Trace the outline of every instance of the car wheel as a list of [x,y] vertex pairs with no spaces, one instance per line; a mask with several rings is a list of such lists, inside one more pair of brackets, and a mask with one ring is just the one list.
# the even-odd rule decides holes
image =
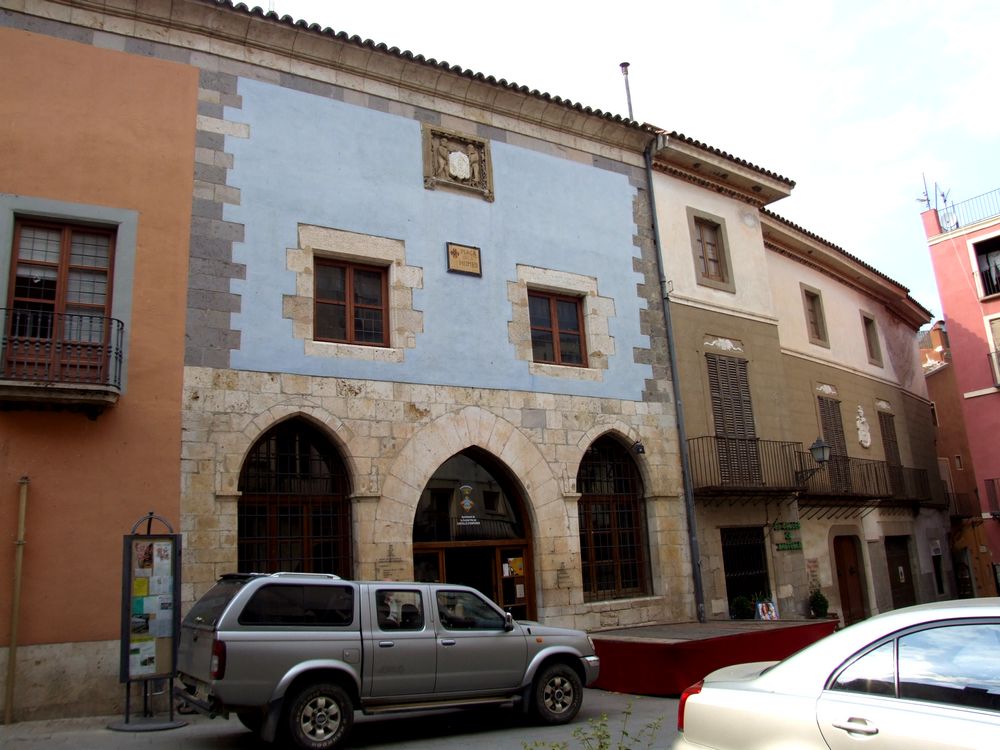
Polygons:
[[255,734],[259,733],[263,723],[263,715],[261,711],[257,710],[247,710],[236,712],[237,717],[244,727]]
[[320,683],[307,686],[295,696],[290,705],[288,713],[288,727],[292,740],[296,746],[305,750],[329,750],[335,747],[347,736],[353,723],[354,715],[354,707],[347,693],[338,684]]
[[583,695],[582,691],[583,687],[578,675],[570,666],[563,664],[554,664],[544,669],[536,678],[533,688],[533,712],[541,722],[554,725],[567,723],[576,716],[581,706]]

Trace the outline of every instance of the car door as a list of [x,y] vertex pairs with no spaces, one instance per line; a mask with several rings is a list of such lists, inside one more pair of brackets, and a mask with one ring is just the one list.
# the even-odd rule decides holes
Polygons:
[[477,592],[441,587],[435,589],[435,602],[437,618],[437,668],[436,693],[465,693],[485,691],[496,692],[514,689],[520,685],[526,668],[527,648],[523,631],[515,622],[513,630],[505,631],[505,617],[501,611]]
[[377,698],[420,694],[430,696],[434,689],[436,658],[435,632],[428,617],[426,588],[387,584],[372,587],[369,601],[372,645],[371,652],[372,663],[368,674],[370,696]]
[[876,645],[839,672],[817,702],[817,721],[830,750],[863,747],[867,750],[974,749],[997,746],[1000,735],[1000,623],[986,621],[946,622],[916,629]]

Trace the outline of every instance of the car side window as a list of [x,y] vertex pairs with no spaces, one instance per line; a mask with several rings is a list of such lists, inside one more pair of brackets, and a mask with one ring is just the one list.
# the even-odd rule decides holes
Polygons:
[[843,669],[830,686],[831,690],[895,697],[894,641],[889,641],[863,655]]
[[376,591],[376,609],[378,626],[382,630],[421,630],[424,626],[424,610],[421,593],[413,590],[382,588]]
[[262,587],[255,592],[240,614],[239,621],[242,625],[288,626],[349,626],[354,620],[354,589],[349,586],[271,584]]
[[452,630],[504,630],[504,618],[483,599],[470,592],[441,590],[437,594],[438,617],[443,627]]
[[996,711],[1000,711],[1000,624],[981,623],[946,626],[922,630],[899,638],[899,697]]

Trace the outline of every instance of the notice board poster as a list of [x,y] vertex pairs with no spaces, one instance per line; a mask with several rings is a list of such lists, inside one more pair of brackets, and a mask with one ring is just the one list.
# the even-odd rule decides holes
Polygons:
[[122,642],[120,673],[121,681],[170,677],[174,674],[176,645],[179,628],[178,614],[180,585],[179,573],[180,535],[126,535],[124,539]]

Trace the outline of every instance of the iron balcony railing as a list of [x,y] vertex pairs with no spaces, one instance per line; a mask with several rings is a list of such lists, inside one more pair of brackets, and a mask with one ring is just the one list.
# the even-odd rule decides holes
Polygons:
[[979,518],[982,514],[977,498],[972,493],[947,493],[950,515],[955,518],[966,519]]
[[985,485],[988,509],[991,514],[995,514],[1000,513],[1000,478],[985,479]]
[[[820,469],[805,480],[805,491],[811,495],[850,496],[915,501],[931,500],[930,484],[927,471],[923,469],[889,465],[886,461],[863,459],[831,454],[829,461]],[[809,452],[799,452],[798,457],[803,473],[817,465]]]
[[116,319],[84,314],[59,314],[46,310],[4,308],[0,317],[0,329],[3,333],[0,349],[0,380],[28,382],[49,385],[63,384],[70,385],[102,386],[120,390],[123,360],[124,323]]
[[802,443],[765,440],[754,438],[732,438],[716,436],[704,436],[688,439],[688,444],[693,486],[696,490],[708,488],[731,489],[788,489],[796,487],[796,454],[802,450]]
[[1000,188],[938,210],[940,224],[943,231],[952,231],[961,227],[968,226],[989,218],[1000,215]]

